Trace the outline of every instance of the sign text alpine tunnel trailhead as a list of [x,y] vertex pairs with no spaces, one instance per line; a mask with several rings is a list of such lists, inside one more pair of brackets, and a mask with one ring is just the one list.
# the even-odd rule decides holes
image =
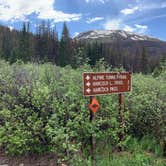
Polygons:
[[131,73],[129,72],[106,72],[104,73],[100,72],[96,73],[90,72],[86,72],[88,73],[83,73],[83,95],[86,96],[93,96],[111,94],[118,94],[131,91]]

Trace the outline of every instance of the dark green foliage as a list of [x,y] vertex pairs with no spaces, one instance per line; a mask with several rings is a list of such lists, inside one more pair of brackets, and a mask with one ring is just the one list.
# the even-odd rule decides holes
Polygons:
[[72,58],[72,63],[71,64],[73,68],[77,68],[83,65],[88,63],[89,61],[89,60],[86,55],[85,49],[81,47],[77,47],[79,48],[75,48],[74,51]]
[[87,47],[87,56],[89,60],[89,64],[92,66],[94,66],[98,60],[102,58],[102,44],[100,43],[95,42],[95,43],[88,44]]
[[[78,69],[74,70],[69,66],[62,68],[48,64],[40,65],[30,64],[24,65],[21,61],[11,66],[5,62],[0,61],[0,143],[0,147],[13,156],[15,154],[55,152],[60,159],[72,163],[83,159],[85,148],[89,156],[89,140],[92,134],[96,136],[97,146],[110,144],[112,151],[116,150],[119,145],[124,145],[127,149],[130,135],[140,138],[146,135],[148,135],[157,140],[154,144],[160,144],[164,151],[166,140],[165,115],[166,105],[165,96],[166,92],[165,81],[165,77],[164,70],[159,77],[155,78],[149,75],[145,76],[140,74],[133,75],[133,88],[132,92],[126,94],[126,100],[124,117],[125,123],[126,139],[120,143],[118,134],[121,130],[118,120],[118,100],[117,95],[98,97],[101,107],[96,116],[96,121],[90,124],[89,115],[89,98],[82,97],[82,71],[100,71],[109,70],[101,61],[96,63],[96,68],[92,69],[87,64]],[[153,148],[148,147],[145,140],[142,146],[150,151],[154,152]],[[155,148],[158,153],[162,155],[159,149]]]
[[35,37],[34,41],[35,45],[35,53],[31,55],[33,55],[33,61],[36,62],[50,62],[54,64],[56,63],[57,59],[58,50],[59,46],[58,35],[56,31],[56,28],[51,28],[50,22],[48,20],[47,24],[44,20],[42,23],[37,26],[36,35],[33,37]]
[[58,65],[63,67],[69,64],[71,64],[72,50],[72,41],[70,37],[68,28],[67,27],[66,23],[64,23],[63,27],[62,34],[60,42],[59,53],[57,59],[57,63]]
[[141,62],[140,60],[141,65],[140,63],[141,68],[141,72],[146,73],[144,74],[148,73],[149,67],[148,59],[145,47],[143,47],[141,57]]
[[9,28],[5,28],[0,26],[0,57],[9,61],[10,61],[11,57],[12,56],[13,56],[12,52],[13,48],[17,48],[18,46],[18,32],[13,30],[11,33],[11,30]]
[[143,75],[139,74],[140,75],[135,75],[133,82],[134,82],[133,89],[133,93],[129,95],[128,100],[128,107],[130,114],[130,125],[131,123],[130,131],[132,134],[138,137],[143,137],[141,136],[148,135],[155,136],[162,146],[164,150],[164,148],[166,144],[166,127],[165,129],[166,123],[166,104],[165,98],[166,90],[166,86],[165,82],[166,80],[164,75],[165,71],[162,72],[164,73],[157,77],[159,78],[153,79],[151,75],[150,77],[149,75],[145,77]]
[[156,77],[160,76],[162,74],[163,76],[163,74],[166,69],[166,56],[164,55],[163,55],[160,60],[160,62],[158,66],[156,67],[155,68],[153,72],[153,76]]
[[[19,59],[23,61],[24,62],[28,62],[32,60],[32,57],[31,57],[33,54],[33,43],[29,28],[30,28],[30,27],[29,23],[25,24],[24,22],[22,29],[21,34],[20,32],[19,43],[19,53],[17,50],[18,57],[17,55],[15,59],[17,59],[15,60]],[[12,56],[13,56],[17,53],[15,52],[17,51],[13,50],[14,51]]]

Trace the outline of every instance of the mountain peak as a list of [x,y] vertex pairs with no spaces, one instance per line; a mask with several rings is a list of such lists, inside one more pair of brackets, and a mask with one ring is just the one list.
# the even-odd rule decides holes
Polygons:
[[122,40],[127,40],[142,41],[146,40],[151,41],[160,41],[160,40],[149,36],[135,33],[122,30],[90,30],[92,31],[83,32],[79,34],[74,38],[77,40],[97,40],[105,42],[111,41]]

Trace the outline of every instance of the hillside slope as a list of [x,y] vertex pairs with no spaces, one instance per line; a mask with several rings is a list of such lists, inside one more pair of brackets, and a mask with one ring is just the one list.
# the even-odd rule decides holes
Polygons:
[[156,38],[145,35],[138,34],[121,30],[95,30],[93,31],[89,31],[78,34],[74,39],[78,41],[89,42],[99,42],[104,43],[107,45],[114,43],[118,43],[119,47],[122,49],[126,49],[133,53],[133,50],[136,50],[136,48],[143,47],[147,48],[147,51],[152,55],[160,55],[166,53],[166,42]]

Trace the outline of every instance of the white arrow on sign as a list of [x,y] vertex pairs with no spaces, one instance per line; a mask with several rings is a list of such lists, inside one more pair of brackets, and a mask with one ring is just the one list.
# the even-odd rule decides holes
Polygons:
[[89,94],[91,91],[91,89],[89,88],[86,90]]
[[88,74],[86,77],[86,80],[89,80],[90,78],[90,76]]
[[86,84],[88,87],[92,84],[88,81]]

